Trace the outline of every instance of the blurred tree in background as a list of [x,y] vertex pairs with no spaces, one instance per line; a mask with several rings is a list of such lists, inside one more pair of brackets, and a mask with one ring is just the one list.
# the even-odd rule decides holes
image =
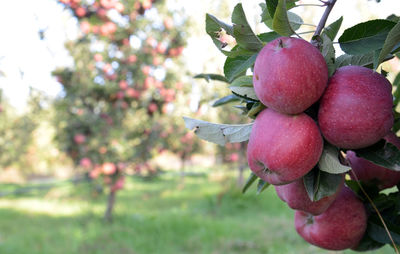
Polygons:
[[[184,16],[176,12],[172,14],[162,1],[134,0],[116,1],[110,0],[92,1],[62,0],[61,3],[72,12],[79,22],[82,34],[78,40],[67,42],[66,46],[74,60],[74,67],[56,70],[54,74],[63,86],[65,93],[56,100],[56,112],[57,139],[59,146],[73,159],[74,164],[85,170],[91,178],[109,188],[109,201],[105,218],[110,221],[116,191],[124,186],[124,176],[126,172],[153,175],[159,170],[150,160],[166,148],[175,153],[184,147],[188,148],[188,142],[173,143],[184,130],[177,131],[178,120],[174,116],[176,98],[183,95],[187,89],[176,74],[180,63],[179,58],[185,44]],[[189,153],[199,146],[190,145]],[[176,121],[175,127],[170,125]]]

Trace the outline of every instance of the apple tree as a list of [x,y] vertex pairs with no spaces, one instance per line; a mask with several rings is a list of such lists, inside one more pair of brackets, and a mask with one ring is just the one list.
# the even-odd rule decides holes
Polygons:
[[[280,198],[295,210],[295,229],[304,240],[323,249],[335,250],[352,249],[358,251],[377,249],[389,243],[398,254],[400,210],[400,140],[396,133],[400,130],[398,106],[400,95],[400,74],[388,71],[382,64],[389,60],[400,61],[400,24],[398,14],[362,22],[345,28],[343,33],[339,34],[344,16],[332,22],[327,22],[330,13],[335,11],[336,0],[316,1],[308,8],[324,8],[323,14],[310,37],[305,37],[309,31],[302,33],[302,27],[311,26],[292,10],[303,5],[297,0],[266,0],[260,3],[261,21],[270,31],[256,35],[248,22],[242,4],[237,4],[232,13],[231,22],[227,23],[210,14],[206,14],[206,32],[219,50],[226,58],[223,68],[223,74],[200,74],[199,76],[226,82],[231,94],[220,99],[220,105],[233,104],[254,121],[241,124],[223,123],[213,123],[185,117],[185,125],[200,138],[220,145],[247,142],[247,159],[251,172],[243,192],[257,180],[259,192],[272,185]],[[386,75],[393,76],[391,83]]]
[[174,72],[179,62],[178,58],[182,52],[184,44],[182,19],[174,18],[163,1],[137,0],[116,1],[112,0],[89,1],[79,0],[60,0],[59,2],[77,19],[82,34],[75,40],[65,43],[73,59],[74,66],[59,69],[53,72],[63,86],[63,92],[56,101],[57,116],[55,122],[58,131],[57,140],[60,147],[71,157],[75,164],[92,179],[95,186],[103,186],[108,189],[109,195],[105,219],[110,221],[117,191],[123,188],[126,172],[157,174],[157,168],[148,161],[158,152],[160,128],[164,128],[158,121],[163,118],[168,119],[176,107],[173,102],[184,91]]

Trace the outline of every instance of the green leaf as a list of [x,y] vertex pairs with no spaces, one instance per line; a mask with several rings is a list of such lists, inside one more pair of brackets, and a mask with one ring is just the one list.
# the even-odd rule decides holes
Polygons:
[[303,177],[304,184],[309,198],[313,201],[317,201],[323,198],[334,194],[343,183],[344,175],[342,174],[331,174],[320,170],[316,167]]
[[[391,241],[386,231],[378,217],[378,216],[375,215],[370,217],[368,220],[368,225],[367,232],[370,237],[374,240],[380,243],[387,244],[391,244]],[[400,228],[399,226],[392,223],[387,220],[385,220],[385,222],[393,239],[396,244],[400,244]]]
[[245,56],[240,56],[232,58],[230,57],[227,58],[224,65],[224,73],[226,78],[230,81],[234,80],[237,77],[245,74],[247,70],[248,69],[253,66],[257,56],[257,52],[255,55],[254,53],[251,57]]
[[266,4],[265,3],[261,3],[259,4],[262,10],[261,19],[261,20],[268,28],[272,29],[272,18],[269,12]]
[[270,184],[261,179],[259,179],[257,186],[257,194],[259,194],[270,186]]
[[204,140],[212,142],[220,145],[224,145],[227,143],[233,143],[247,141],[250,135],[253,123],[245,124],[234,125],[224,124],[217,124],[191,118],[183,117],[185,124],[186,128],[191,130],[195,129],[195,134],[200,138]]
[[267,43],[271,41],[280,37],[281,37],[280,35],[275,32],[267,32],[265,33],[259,34],[258,36],[262,42],[267,42]]
[[252,172],[251,171],[250,175],[247,180],[244,186],[243,185],[242,193],[245,193],[247,190],[254,182],[258,177]]
[[298,30],[304,23],[301,17],[296,14],[292,12],[288,11],[287,13],[288,17],[288,19],[290,26],[294,32],[295,31]]
[[332,41],[334,40],[341,26],[343,20],[343,16],[328,26],[323,29],[322,35],[327,35],[330,39]]
[[384,44],[386,38],[389,32],[396,24],[396,23],[386,20],[373,20],[358,24],[348,29],[346,29],[339,39],[340,46],[343,51],[348,54],[354,55],[363,54],[377,50],[382,48]]
[[255,119],[256,115],[264,109],[266,108],[266,106],[259,102],[257,102],[253,104],[252,108],[248,111],[247,116],[250,118]]
[[374,250],[381,248],[381,247],[385,245],[376,241],[371,238],[368,233],[368,227],[366,231],[366,232],[361,240],[355,248],[352,248],[352,250],[362,252]]
[[278,0],[266,0],[266,4],[268,12],[270,16],[271,17],[273,18],[277,7],[278,5]]
[[206,80],[208,83],[211,80],[216,80],[228,83],[229,81],[223,76],[218,74],[214,74],[204,73],[203,74],[199,74],[193,77],[197,79],[198,79],[202,78]]
[[[374,56],[374,52],[370,52],[362,55],[352,55],[344,54],[335,59],[335,63],[336,69],[343,66],[352,65],[362,66],[373,69]],[[393,56],[390,56],[386,57],[385,61],[389,60],[393,58]]]
[[324,148],[322,154],[318,163],[318,166],[320,170],[331,174],[341,174],[351,170],[351,168],[347,166],[342,165],[339,160],[339,151],[337,148],[326,142],[325,143]]
[[240,100],[240,98],[233,94],[226,96],[221,98],[214,102],[212,106],[215,107],[216,107],[227,104],[228,103],[238,101]]
[[206,14],[206,30],[207,34],[211,37],[214,43],[221,52],[225,52],[224,51],[223,49],[224,45],[219,39],[220,34],[223,28],[225,30],[227,34],[232,35],[233,35],[233,26],[227,24],[217,19],[217,18],[210,14]]
[[361,149],[355,150],[354,151],[358,156],[370,161],[375,164],[383,167],[389,169],[396,171],[400,171],[400,150],[394,145],[388,142],[382,140],[369,147]]
[[284,0],[279,0],[276,9],[275,14],[273,18],[272,26],[274,31],[283,36],[288,36],[293,35],[294,31],[290,25],[287,12],[286,5],[286,1]]
[[233,35],[235,38],[238,45],[246,49],[255,51],[259,51],[263,46],[261,41],[254,33],[248,23],[243,9],[242,4],[238,3],[235,7],[232,14],[233,31]]
[[390,15],[385,19],[398,23],[396,22],[400,22],[400,16],[394,15],[396,14],[392,14]]
[[390,31],[387,36],[382,49],[380,52],[378,60],[377,67],[385,59],[388,54],[390,54],[393,49],[395,49],[396,45],[399,46],[398,44],[400,43],[400,20]]
[[395,89],[393,94],[394,98],[394,105],[397,106],[400,100],[400,73],[398,73],[395,78],[392,85],[393,85],[394,90]]
[[255,93],[253,85],[253,76],[241,76],[236,79],[232,82],[230,87],[229,87],[233,93],[245,98],[249,98],[254,100],[258,100],[258,99]]
[[322,38],[323,41],[322,46],[321,53],[323,56],[328,67],[329,75],[330,76],[334,73],[336,69],[335,62],[335,50],[331,39],[326,34],[322,34],[321,38]]

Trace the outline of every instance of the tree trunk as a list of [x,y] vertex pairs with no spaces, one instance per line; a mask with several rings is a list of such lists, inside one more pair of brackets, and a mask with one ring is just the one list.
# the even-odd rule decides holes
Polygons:
[[108,198],[107,207],[104,217],[105,221],[110,222],[112,222],[112,214],[115,202],[116,192],[117,191],[110,191]]

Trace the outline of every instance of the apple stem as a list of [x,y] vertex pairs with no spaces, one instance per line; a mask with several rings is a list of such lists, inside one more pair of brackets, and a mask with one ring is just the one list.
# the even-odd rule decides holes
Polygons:
[[280,38],[279,43],[279,47],[284,48],[283,42]]
[[329,0],[325,2],[326,8],[321,19],[318,24],[312,39],[311,43],[318,48],[320,47],[320,40],[318,40],[318,36],[319,37],[321,33],[323,28],[324,28],[329,15],[331,11],[337,0]]
[[389,230],[388,229],[386,224],[384,220],[376,206],[372,200],[362,186],[359,181],[357,176],[353,170],[351,170],[351,172],[355,179],[360,189],[367,198],[370,203],[377,214],[390,240],[396,253],[397,254],[399,254],[399,250],[398,250],[396,245]]

